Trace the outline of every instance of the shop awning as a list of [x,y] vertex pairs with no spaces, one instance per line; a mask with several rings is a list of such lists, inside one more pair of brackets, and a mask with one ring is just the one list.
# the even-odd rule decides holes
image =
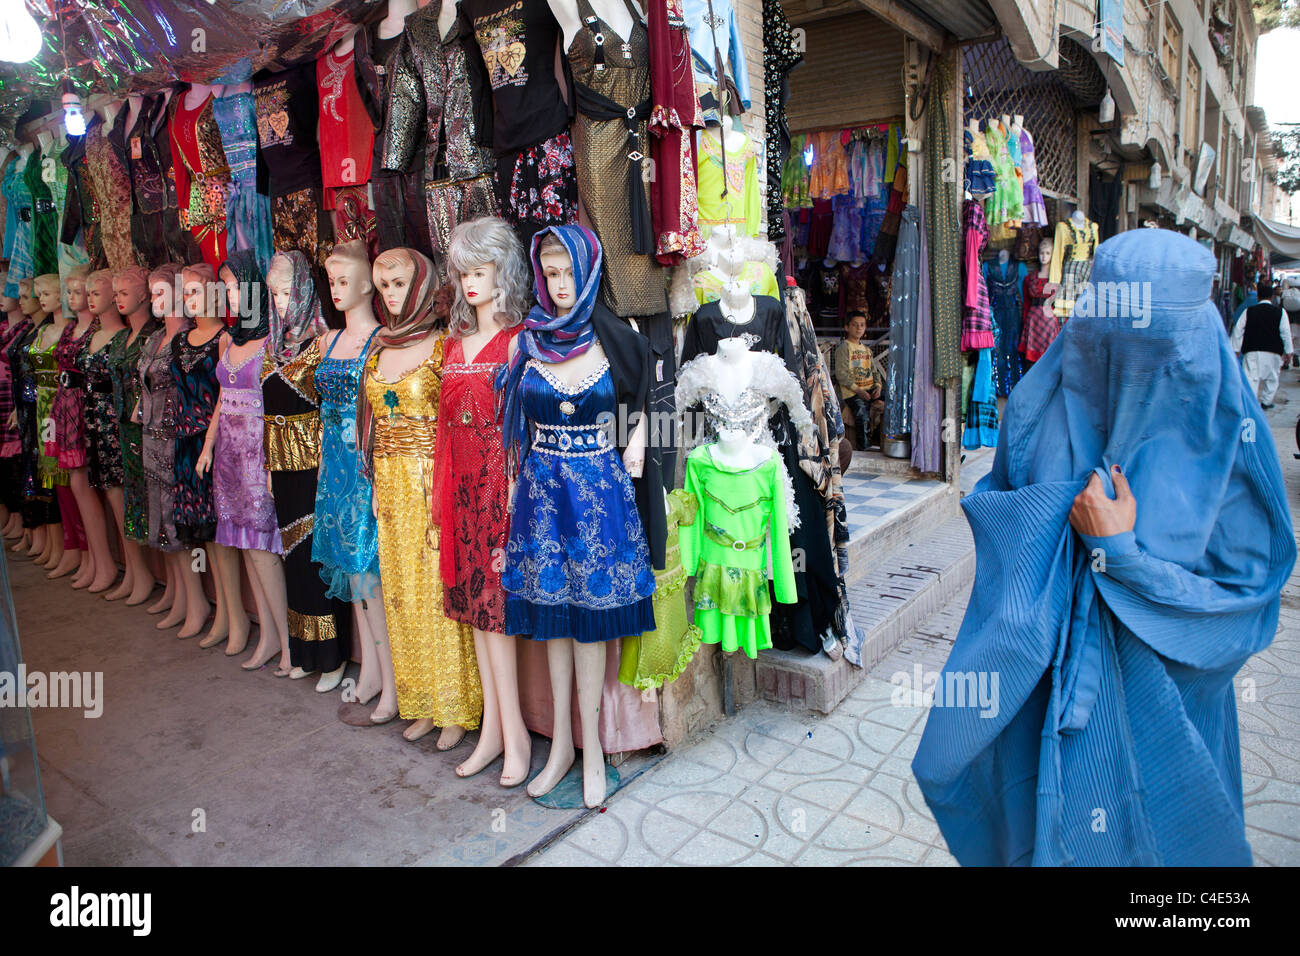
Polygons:
[[891,5],[911,9],[961,40],[968,40],[985,35],[997,25],[997,19],[986,0],[902,0]]
[[1300,228],[1295,227],[1258,217],[1253,217],[1253,233],[1261,244],[1275,254],[1290,259],[1300,259]]

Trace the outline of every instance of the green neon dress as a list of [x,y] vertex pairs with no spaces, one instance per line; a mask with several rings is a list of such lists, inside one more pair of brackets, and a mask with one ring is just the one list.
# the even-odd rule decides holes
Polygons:
[[776,600],[781,603],[798,602],[791,555],[783,472],[775,452],[763,463],[751,469],[738,469],[718,463],[713,456],[714,443],[695,448],[686,459],[685,491],[696,496],[700,506],[694,523],[680,527],[681,560],[688,574],[695,576],[695,621],[702,631],[702,642],[721,644],[724,651],[742,650],[753,659],[759,650],[772,648],[769,618],[771,606],[767,572],[770,564]]

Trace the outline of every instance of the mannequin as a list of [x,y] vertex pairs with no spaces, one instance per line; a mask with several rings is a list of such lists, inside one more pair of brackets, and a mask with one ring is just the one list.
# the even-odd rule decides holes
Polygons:
[[[112,273],[98,270],[86,279],[89,306],[97,322],[85,354],[86,384],[86,401],[85,410],[90,484],[108,502],[106,512],[112,514],[119,538],[123,543],[125,570],[122,582],[104,595],[107,600],[115,600],[134,595],[134,604],[142,603],[152,586],[135,542],[125,538],[124,525],[123,460],[117,411],[113,401],[119,371],[113,363],[118,347],[128,334],[127,325],[117,307]],[[144,587],[143,592],[136,594],[137,581]]]
[[[234,251],[218,273],[227,293],[228,313],[234,320],[219,349],[218,380],[222,389],[197,466],[202,473],[218,460],[213,482],[218,518],[216,542],[229,554],[242,553],[258,613],[259,641],[251,657],[240,665],[246,670],[257,670],[277,655],[282,655],[276,677],[289,675],[287,604],[280,535],[264,464],[264,426],[260,373],[269,332],[270,305],[253,250]],[[236,563],[227,559],[228,580],[240,581]],[[243,650],[232,643],[225,652],[230,655]]]
[[[384,39],[390,39],[397,36],[403,32],[406,17],[419,8],[416,0],[388,0],[386,15],[378,22],[378,35]],[[451,16],[454,20],[455,13],[453,4]]]
[[272,492],[283,548],[287,614],[280,661],[292,663],[291,680],[320,672],[315,688],[319,694],[334,689],[341,683],[351,650],[351,609],[328,598],[318,565],[311,558],[320,451],[318,436],[320,427],[319,400],[314,387],[314,373],[321,355],[315,339],[326,329],[312,276],[312,264],[301,251],[276,254],[266,278],[272,309],[266,360],[261,373],[268,486]]
[[[142,453],[142,436],[139,425],[129,418],[138,401],[139,387],[138,364],[143,347],[158,325],[152,314],[146,271],[140,267],[133,267],[113,277],[113,286],[116,311],[125,318],[129,330],[109,360],[116,372],[120,406],[115,408],[124,473],[120,504],[115,504],[122,521],[123,549],[126,571],[122,586],[128,607],[140,604],[149,596],[155,582],[144,561],[140,543],[147,539],[146,493],[144,487]],[[170,597],[165,606],[171,607]]]
[[731,280],[743,281],[751,294],[781,297],[775,273],[768,264],[752,257],[750,248],[755,242],[743,236],[734,225],[726,224],[712,229],[707,242],[710,268],[694,273],[692,281],[697,302],[701,305],[719,298],[722,286]]
[[376,341],[377,352],[367,364],[359,417],[365,457],[374,473],[373,506],[378,525],[380,573],[393,586],[385,591],[386,618],[400,717],[413,721],[402,734],[410,742],[441,726],[437,749],[447,751],[461,743],[467,730],[479,727],[483,701],[471,627],[444,614],[441,547],[453,544],[438,526],[441,518],[435,470],[452,451],[438,446],[437,432],[448,432],[438,413],[446,339],[434,330],[437,277],[432,261],[414,249],[400,248],[380,254],[372,271],[383,305],[383,327]]
[[[34,531],[26,553],[41,567],[51,571],[60,565],[65,549],[65,529],[61,521],[65,507],[75,513],[75,503],[66,484],[58,485],[55,475],[57,471],[56,452],[45,443],[41,422],[50,418],[50,409],[56,392],[58,376],[54,352],[69,317],[58,308],[59,295],[57,282],[42,290],[53,311],[46,311],[34,292],[35,282],[29,278],[18,281],[20,309],[37,328],[28,347],[28,361],[32,368],[37,394],[32,410],[35,420],[33,432],[36,479],[58,502],[45,513],[51,520]],[[89,573],[89,559],[84,550],[77,548],[79,552],[71,567],[81,566],[72,583],[83,588],[90,578],[80,579],[83,572]],[[74,523],[79,528],[79,519],[73,515]]]
[[214,542],[217,524],[211,476],[197,466],[216,405],[219,386],[216,373],[220,336],[225,327],[218,313],[215,270],[206,262],[186,266],[181,274],[185,310],[194,325],[171,341],[171,375],[176,387],[176,431],[173,467],[173,513],[175,538],[193,555],[203,553],[213,574],[216,608],[212,623],[198,646],[208,648],[227,640],[237,654],[247,644],[248,622],[240,594],[237,556]]
[[969,120],[968,129],[972,136],[976,136],[980,135],[980,124],[978,119],[973,118]]
[[[69,304],[76,314],[76,320],[65,329],[56,352],[64,382],[56,396],[53,412],[60,467],[68,469],[70,487],[85,533],[90,561],[88,593],[100,593],[108,589],[116,578],[116,568],[109,550],[103,506],[91,486],[86,457],[84,416],[85,404],[82,381],[85,375],[75,364],[76,353],[83,346],[95,323],[95,316],[89,303],[90,284],[84,274],[73,274],[67,281]],[[107,294],[99,298],[100,307],[106,312],[112,309],[111,283]]]
[[[372,307],[374,287],[364,244],[354,240],[337,245],[325,262],[332,302],[345,315],[346,327],[340,332],[326,332],[317,340],[322,358],[314,373],[314,383],[321,400],[323,435],[312,547],[312,558],[320,563],[329,596],[351,603],[362,656],[361,673],[354,691],[345,692],[345,702],[366,703],[378,693],[380,699],[368,719],[375,724],[391,721],[399,712],[379,575],[377,532],[370,482],[361,471],[357,455],[356,400],[365,360],[379,326]],[[347,525],[339,523],[346,514]]]
[[112,129],[116,118],[121,108],[122,102],[105,98],[97,109],[103,119],[105,125],[104,129]]
[[1053,308],[1055,298],[1061,288],[1051,277],[1054,259],[1053,241],[1048,237],[1040,241],[1038,253],[1039,267],[1027,275],[1023,289],[1024,317],[1019,345],[1019,349],[1027,364],[1040,358],[1059,332],[1060,322]]
[[148,610],[153,614],[171,610],[155,627],[161,631],[182,625],[177,638],[186,639],[199,635],[211,609],[191,553],[177,537],[174,514],[177,387],[172,372],[173,344],[192,327],[184,312],[180,267],[172,263],[155,270],[149,277],[151,311],[165,325],[151,335],[142,350],[139,365],[141,392],[137,416],[142,430],[142,463],[145,475],[149,545],[165,554],[171,602],[159,601]]
[[[23,469],[21,459],[21,439],[18,420],[18,410],[16,405],[5,421],[0,423],[3,436],[0,440],[0,466],[3,470],[0,480],[5,485],[0,490],[4,497],[4,503],[0,505],[0,534],[7,539],[22,539],[24,532],[22,514]],[[22,387],[19,381],[19,371],[10,360],[10,347],[31,330],[31,324],[15,297],[2,297],[0,301],[0,310],[3,314],[0,327],[0,389],[4,389],[6,396],[15,395]]]
[[[634,26],[631,12],[622,0],[590,0],[590,5],[593,12],[598,17],[618,35],[618,40],[627,43]],[[548,4],[561,28],[565,51],[570,48],[576,35],[582,28],[582,19],[576,0],[548,0]]]
[[720,300],[724,315],[730,323],[736,326],[748,325],[753,319],[755,312],[755,299],[746,286],[738,281],[733,280],[726,283],[721,290]]
[[[639,420],[621,458],[599,419],[620,404],[639,412],[645,407],[644,378],[629,392],[623,381],[628,357],[648,351],[648,341],[613,318],[598,301],[600,245],[583,226],[550,227],[537,235],[532,248],[538,304],[530,314],[505,378],[505,436],[522,463],[512,492],[512,522],[502,583],[507,592],[505,629],[546,643],[555,715],[550,753],[543,769],[527,787],[534,798],[553,790],[573,763],[572,688],[576,677],[583,750],[583,801],[592,808],[604,801],[606,787],[598,724],[608,639],[653,629],[651,558],[633,489],[625,476],[639,476],[645,464],[644,416]],[[565,474],[572,454],[586,462],[587,477],[577,484]],[[559,569],[545,556],[557,547],[571,557]],[[539,605],[543,594],[564,595],[560,613],[553,597]],[[663,509],[662,488],[650,490],[658,509]],[[662,566],[662,549],[654,560]]]
[[353,51],[356,34],[359,28],[357,25],[351,25],[343,37],[334,45],[333,50],[334,54],[339,57],[345,57]]
[[1078,294],[1090,279],[1093,258],[1099,241],[1099,230],[1097,224],[1087,219],[1081,210],[1075,209],[1067,220],[1057,223],[1054,238],[1050,277],[1052,282],[1060,283],[1060,293],[1053,306],[1058,317],[1065,321],[1071,315]]
[[[451,341],[445,352],[439,418],[444,430],[439,442],[444,566],[444,604],[448,617],[473,625],[474,647],[483,690],[483,721],[476,749],[455,771],[459,777],[470,777],[504,755],[500,785],[507,788],[523,783],[529,770],[531,741],[522,716],[518,686],[516,637],[503,633],[505,593],[493,563],[482,558],[498,552],[507,543],[509,498],[500,424],[492,412],[494,401],[493,383],[516,338],[530,292],[524,255],[516,237],[503,220],[492,218],[462,224],[453,232],[448,265],[457,288],[452,312]],[[476,595],[472,580],[480,573],[487,582]],[[448,551],[455,567],[446,569]],[[501,476],[497,483],[483,476]]]

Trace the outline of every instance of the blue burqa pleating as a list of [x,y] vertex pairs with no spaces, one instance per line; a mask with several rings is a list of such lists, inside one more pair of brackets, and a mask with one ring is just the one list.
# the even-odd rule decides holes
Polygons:
[[[947,687],[957,674],[997,675],[997,707],[934,706],[912,766],[953,855],[964,865],[1249,865],[1252,857],[1245,836],[1234,676],[1247,658],[1269,645],[1277,625],[1281,591],[1296,558],[1291,522],[1274,442],[1209,297],[1216,264],[1209,253],[1188,237],[1166,230],[1137,229],[1108,240],[1098,248],[1090,288],[1062,332],[1009,398],[992,471],[962,503],[976,543],[977,573],[965,619],[941,679]],[[1067,521],[1073,500],[1094,471],[1102,473],[1121,465],[1137,501],[1136,528],[1127,534],[1085,540]]]

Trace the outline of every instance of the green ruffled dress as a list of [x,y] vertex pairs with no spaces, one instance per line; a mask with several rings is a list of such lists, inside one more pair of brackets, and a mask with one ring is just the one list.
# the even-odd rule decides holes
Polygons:
[[701,628],[688,620],[683,590],[688,576],[682,564],[678,528],[692,526],[696,519],[697,499],[681,488],[668,494],[667,513],[667,536],[665,569],[655,572],[654,616],[657,627],[652,631],[622,639],[619,676],[621,682],[642,690],[661,687],[664,683],[674,681],[687,667],[701,644]]
[[765,462],[751,469],[736,469],[717,462],[713,455],[714,443],[694,448],[686,462],[685,491],[694,495],[700,504],[695,522],[680,529],[682,562],[687,574],[695,577],[695,622],[701,630],[703,643],[720,643],[724,651],[743,650],[752,660],[758,651],[772,648],[770,625],[771,597],[768,586],[769,564],[776,598],[781,604],[798,602],[790,545],[784,478],[780,460],[774,452]]

